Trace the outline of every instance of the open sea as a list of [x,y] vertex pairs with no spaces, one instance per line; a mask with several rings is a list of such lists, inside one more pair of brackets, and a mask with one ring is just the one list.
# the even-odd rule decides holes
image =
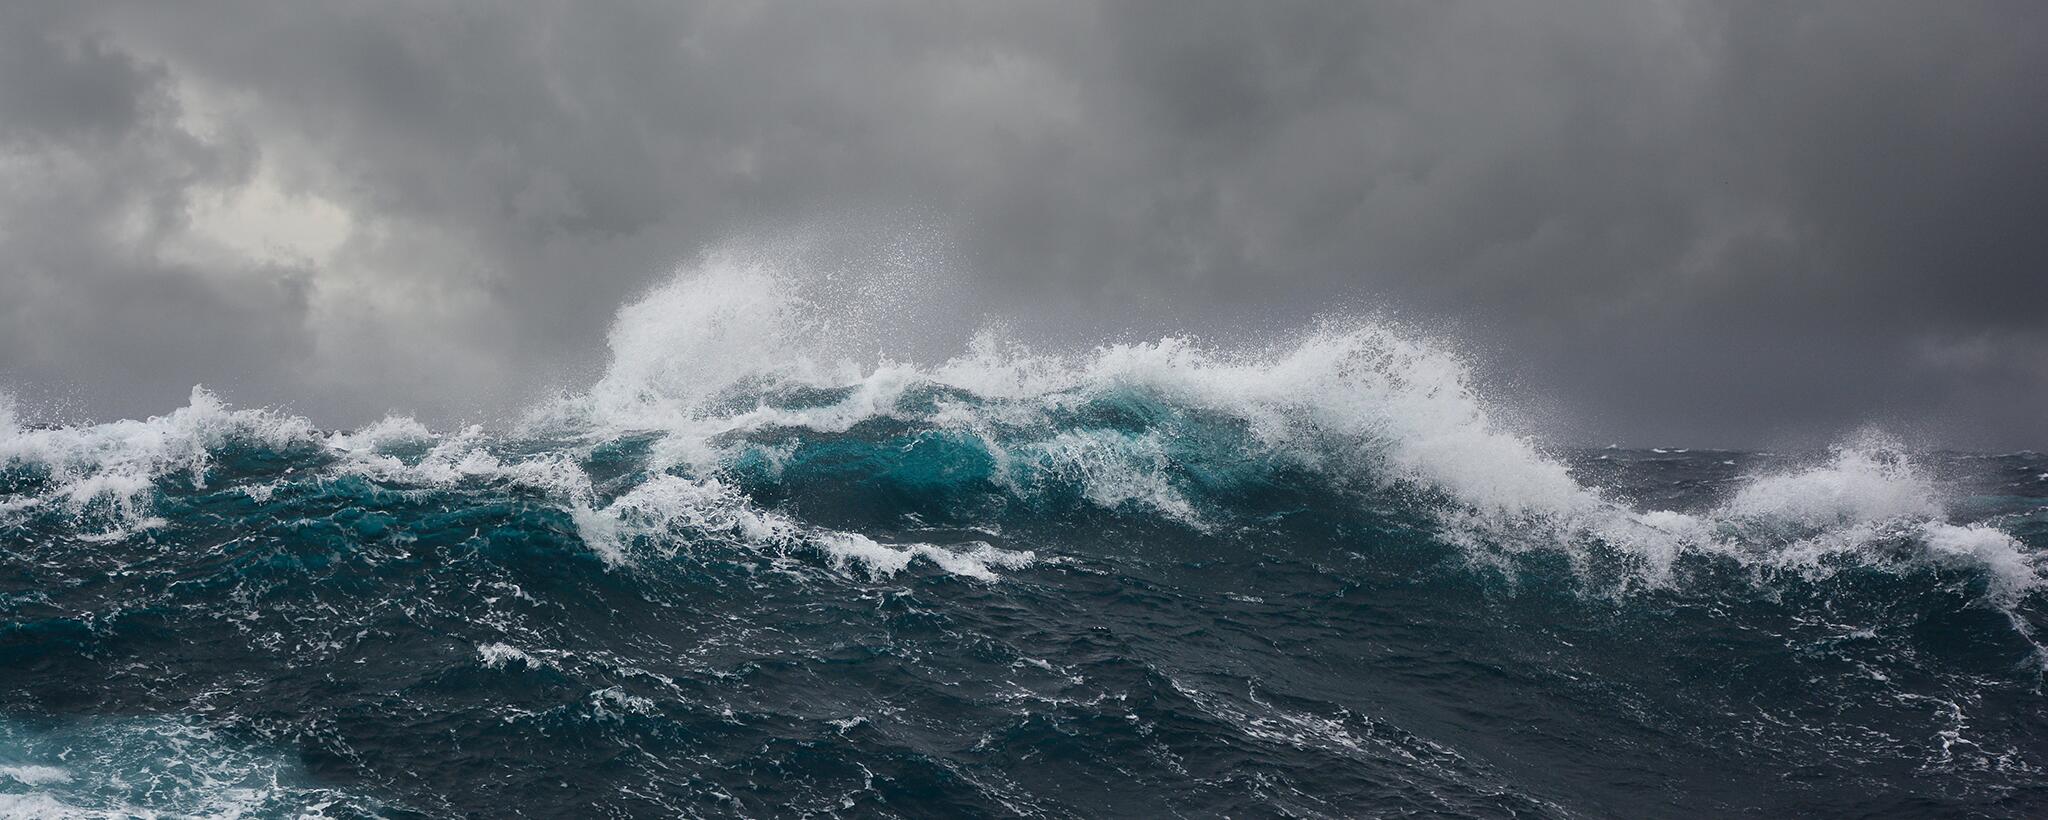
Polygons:
[[1872,430],[1807,453],[1557,448],[1509,431],[1455,352],[1385,323],[1327,320],[1264,346],[1221,348],[1183,337],[1107,343],[1081,354],[1040,354],[990,331],[939,363],[837,360],[834,313],[776,271],[735,263],[684,274],[619,312],[610,364],[594,383],[485,426],[436,430],[401,415],[348,431],[194,390],[188,405],[145,420],[60,424],[0,401],[0,817],[2048,817],[2048,455],[1917,452]]

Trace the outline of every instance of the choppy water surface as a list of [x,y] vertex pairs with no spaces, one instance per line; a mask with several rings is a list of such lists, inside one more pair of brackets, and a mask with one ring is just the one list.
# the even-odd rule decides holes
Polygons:
[[52,427],[0,409],[0,816],[1272,816],[1649,817],[1672,816],[2040,816],[2048,811],[2048,711],[2040,633],[2048,624],[2048,456],[1914,453],[1874,433],[1806,453],[1546,449],[1498,428],[1454,355],[1379,324],[1330,322],[1260,351],[1215,350],[1184,338],[1106,346],[1080,356],[1039,356],[989,335],[941,365],[843,364],[813,348],[830,328],[770,270],[714,265],[657,290],[619,315],[610,368],[595,385],[497,427],[433,432],[404,417],[341,433],[195,391],[189,406],[146,421]]

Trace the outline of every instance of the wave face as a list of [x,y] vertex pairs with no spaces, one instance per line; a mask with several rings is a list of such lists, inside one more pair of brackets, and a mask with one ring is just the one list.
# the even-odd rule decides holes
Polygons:
[[1872,432],[1819,454],[1545,449],[1500,427],[1453,352],[1384,323],[1329,320],[1260,349],[1219,349],[1182,337],[1039,354],[988,330],[941,364],[843,359],[892,327],[839,291],[756,260],[715,258],[620,311],[609,368],[589,390],[545,403],[514,424],[437,432],[402,416],[343,432],[275,411],[232,408],[201,388],[186,407],[143,421],[40,427],[0,402],[0,816],[709,816],[1636,816],[2039,816],[2048,810],[2048,661],[2036,635],[2048,624],[2048,456],[1914,453]]

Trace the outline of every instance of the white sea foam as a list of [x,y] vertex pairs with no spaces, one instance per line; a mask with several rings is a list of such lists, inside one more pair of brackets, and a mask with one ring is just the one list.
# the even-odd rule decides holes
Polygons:
[[19,783],[31,786],[67,782],[73,778],[66,769],[53,766],[35,765],[0,765],[0,777],[5,777]]
[[265,410],[229,410],[215,395],[201,387],[193,388],[187,406],[162,416],[82,426],[23,428],[10,402],[0,417],[0,467],[36,467],[47,472],[49,488],[34,499],[39,504],[57,503],[75,516],[97,520],[101,536],[115,537],[153,523],[151,497],[157,480],[181,473],[195,486],[205,488],[214,454],[236,439],[273,450],[313,442],[318,438],[310,421]]
[[1048,475],[1080,485],[1087,499],[1099,506],[1112,509],[1130,504],[1202,529],[1207,528],[1195,506],[1168,479],[1172,469],[1171,458],[1157,430],[1133,436],[1114,431],[1061,431],[1047,440],[1024,447],[1016,457],[1028,461]]
[[123,816],[112,811],[94,811],[66,803],[47,794],[38,793],[24,794],[0,793],[0,820],[86,820],[90,818],[117,818]]
[[409,416],[391,415],[358,430],[337,432],[328,436],[327,446],[338,451],[348,453],[379,453],[394,447],[430,445],[438,441],[438,437],[422,423]]
[[741,254],[714,254],[687,275],[679,275],[621,309],[607,337],[613,356],[604,374],[582,400],[597,417],[618,424],[656,429],[699,415],[714,398],[739,384],[772,379],[794,383],[845,384],[860,374],[857,368],[824,355],[839,341],[831,338],[830,312],[811,303],[799,291],[798,283],[768,260]]
[[1944,494],[1897,441],[1867,430],[1834,447],[1829,460],[1810,467],[1753,476],[1726,502],[1688,532],[1692,539],[1753,562],[1819,574],[1829,573],[1833,559],[1848,558],[1865,564],[1971,566],[1986,573],[1992,598],[2007,605],[2044,584],[2042,558],[2009,534],[1985,524],[1960,525],[1948,522]]
[[569,501],[586,501],[591,493],[588,477],[566,453],[557,452],[507,459],[491,451],[492,437],[479,426],[471,426],[453,435],[435,440],[422,456],[412,462],[383,452],[383,447],[365,442],[386,441],[390,439],[364,438],[344,439],[348,447],[337,452],[343,459],[336,469],[343,474],[355,474],[385,482],[422,487],[452,487],[471,482],[495,482],[540,491]]
[[629,561],[628,543],[648,540],[658,548],[674,549],[679,544],[701,544],[711,540],[787,553],[808,550],[820,553],[835,567],[845,571],[857,566],[874,578],[888,577],[904,569],[915,559],[924,558],[946,572],[986,581],[996,580],[995,568],[1022,569],[1036,559],[1030,551],[1005,551],[981,543],[968,550],[955,550],[927,544],[885,545],[858,534],[804,525],[786,516],[758,508],[739,491],[715,479],[696,480],[661,474],[599,508],[578,513],[577,524],[586,542],[613,563]]
[[39,762],[0,765],[0,818],[74,819],[100,818],[325,816],[324,809],[338,809],[350,816],[378,814],[380,807],[370,800],[314,785],[302,769],[285,757],[234,744],[206,727],[171,719],[109,719],[45,730],[0,722],[0,751]]
[[591,709],[594,716],[600,719],[620,719],[627,715],[654,715],[658,710],[657,705],[650,699],[628,693],[624,689],[615,686],[590,692]]
[[715,479],[694,480],[664,473],[651,478],[599,508],[579,508],[574,515],[584,541],[615,565],[627,562],[626,544],[637,539],[652,539],[656,544],[669,547],[696,538],[710,537],[780,549],[799,541],[803,528],[785,516],[756,508],[743,494]]
[[1919,535],[1927,549],[1927,557],[1933,561],[1980,567],[1991,573],[1993,595],[2001,601],[2011,602],[2028,593],[2048,585],[2048,579],[2043,576],[2043,562],[2040,555],[2029,551],[2014,537],[1993,527],[1977,524],[1962,526],[1935,521],[1925,521],[1918,525]]
[[512,645],[500,642],[480,644],[477,648],[480,663],[488,669],[503,669],[515,662],[530,668],[538,667],[540,663],[527,652]]
[[23,429],[10,413],[0,426],[0,462],[36,464],[49,470],[58,481],[96,477],[129,476],[147,479],[184,471],[196,485],[204,487],[212,453],[238,437],[269,448],[281,448],[314,440],[314,427],[304,419],[263,410],[229,410],[215,395],[201,387],[193,388],[187,407],[142,421],[126,420],[88,426]]
[[1942,515],[1940,493],[1931,480],[1918,471],[1900,444],[1868,430],[1835,448],[1830,462],[1806,469],[1754,477],[1719,511],[1722,516],[1735,519],[1750,519],[1813,527],[1862,524],[1899,519],[1926,519]]
[[859,534],[839,532],[825,532],[816,537],[835,565],[843,569],[857,563],[875,577],[889,577],[905,569],[917,558],[927,560],[942,570],[953,574],[985,581],[998,579],[995,569],[1022,569],[1035,563],[1036,555],[1029,551],[1009,551],[978,543],[970,550],[958,550],[920,543],[891,546],[881,544]]

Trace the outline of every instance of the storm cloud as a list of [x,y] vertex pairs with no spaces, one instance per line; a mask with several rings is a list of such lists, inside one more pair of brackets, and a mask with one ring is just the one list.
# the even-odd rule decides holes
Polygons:
[[1021,327],[1110,329],[1137,312],[1198,332],[1253,323],[1296,324],[1333,305],[1385,311],[1465,337],[1493,393],[1551,409],[1543,423],[1569,441],[1746,446],[1878,422],[1961,447],[2048,447],[2048,94],[2048,6],[2031,2],[1719,2],[1377,3],[347,3],[13,4],[0,11],[0,380],[24,398],[98,417],[164,412],[202,381],[239,404],[279,404],[339,426],[397,408],[437,419],[481,418],[545,389],[589,381],[614,309],[703,249],[765,226],[907,222],[944,240],[947,273]]

